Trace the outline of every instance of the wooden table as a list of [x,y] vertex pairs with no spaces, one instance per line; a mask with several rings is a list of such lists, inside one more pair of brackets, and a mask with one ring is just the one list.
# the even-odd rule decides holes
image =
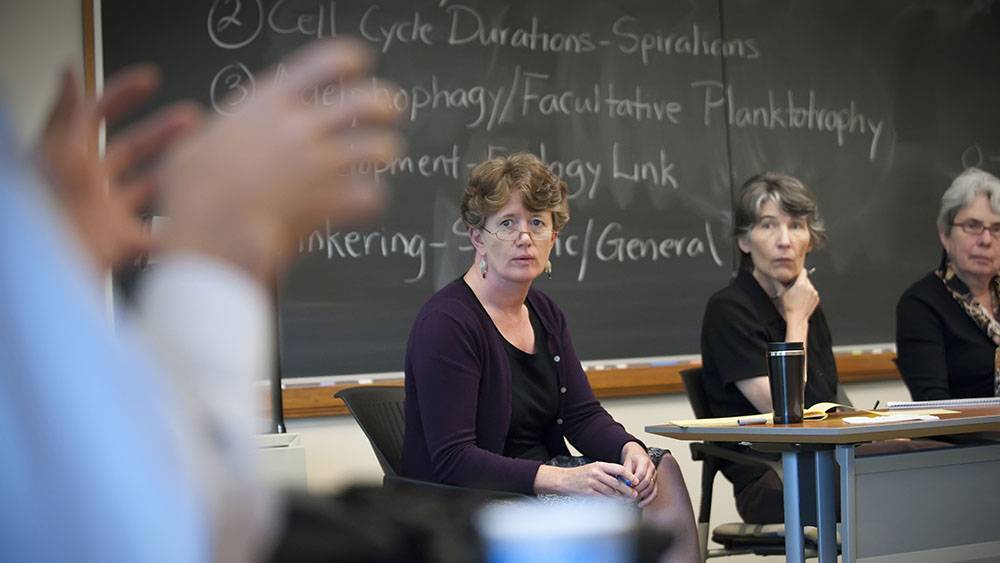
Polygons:
[[[805,558],[800,504],[799,465],[809,456],[815,456],[817,525],[819,532],[819,554],[821,562],[835,562],[837,558],[836,533],[836,477],[833,455],[840,464],[843,562],[848,563],[858,560],[858,519],[877,510],[857,494],[868,471],[868,458],[855,459],[855,446],[861,443],[896,438],[914,438],[996,431],[1000,430],[1000,407],[963,409],[953,414],[939,414],[940,420],[853,425],[844,423],[842,418],[863,413],[834,414],[824,420],[785,425],[767,425],[699,427],[680,427],[670,423],[648,426],[646,432],[681,440],[723,442],[746,442],[782,452],[787,561],[800,562]],[[1000,444],[988,444],[979,449],[961,448],[878,456],[871,463],[882,476],[887,472],[917,471],[926,466],[943,467],[960,467],[968,463],[982,463],[982,476],[993,481],[993,486],[977,494],[988,496],[984,514],[988,515],[1000,501],[1000,483],[996,471],[1000,466]],[[1000,530],[995,543],[975,540],[978,547],[970,549],[952,549],[951,554],[978,552],[1000,546]],[[918,556],[901,559],[885,556],[875,557],[864,551],[862,558],[873,561],[916,561]],[[919,550],[928,557],[942,557],[943,551],[922,546]],[[907,510],[907,498],[899,498],[897,505],[901,511]],[[877,525],[892,527],[892,518]],[[918,531],[896,529],[897,535]],[[882,515],[892,515],[890,505]],[[891,484],[891,480],[880,482],[883,487]],[[910,495],[921,495],[923,491],[915,490]],[[972,487],[969,494],[976,495],[977,488]],[[961,477],[967,481],[976,475]],[[934,513],[939,519],[942,515],[935,509]]]

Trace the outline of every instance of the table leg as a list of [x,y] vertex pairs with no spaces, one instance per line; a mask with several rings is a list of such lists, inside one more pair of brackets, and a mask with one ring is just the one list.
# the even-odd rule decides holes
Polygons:
[[856,491],[855,470],[855,444],[837,445],[836,454],[841,473],[841,537],[842,541],[841,550],[843,563],[854,563],[857,557],[857,546],[855,532],[857,524],[857,506],[855,496]]
[[804,563],[804,541],[800,510],[799,463],[798,452],[782,452],[783,480],[786,560],[789,563]]
[[836,504],[834,458],[833,449],[815,451],[815,472],[817,508],[817,522],[819,534],[819,559],[821,563],[831,562],[836,563],[837,559],[836,528]]

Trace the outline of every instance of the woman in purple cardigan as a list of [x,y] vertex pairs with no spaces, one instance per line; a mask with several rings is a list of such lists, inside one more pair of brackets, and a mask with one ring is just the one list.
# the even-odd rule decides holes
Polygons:
[[[564,314],[547,296],[531,287],[534,278],[552,269],[548,259],[556,237],[569,218],[566,184],[533,155],[519,154],[485,161],[473,170],[460,209],[475,251],[475,260],[463,277],[440,290],[423,306],[411,330],[406,357],[406,431],[403,455],[404,476],[455,485],[519,492],[524,494],[595,495],[629,498],[645,509],[648,516],[674,533],[674,546],[680,559],[699,557],[691,503],[676,461],[666,452],[657,467],[644,445],[610,417],[596,400],[572,344]],[[566,438],[586,457],[570,459]]]

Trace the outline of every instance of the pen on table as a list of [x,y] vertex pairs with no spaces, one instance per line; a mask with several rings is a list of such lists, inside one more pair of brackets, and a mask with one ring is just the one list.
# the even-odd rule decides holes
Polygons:
[[873,410],[877,410],[880,403],[880,401],[878,400],[876,400],[872,409]]
[[742,426],[746,425],[763,424],[769,422],[769,417],[765,415],[766,416],[755,416],[742,418],[738,418],[737,421],[738,425]]

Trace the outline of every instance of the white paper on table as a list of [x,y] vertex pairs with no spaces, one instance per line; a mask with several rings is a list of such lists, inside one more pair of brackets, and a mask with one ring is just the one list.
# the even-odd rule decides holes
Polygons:
[[894,415],[867,416],[862,416],[846,417],[842,419],[845,424],[875,424],[890,423],[912,421],[936,421],[941,419],[937,416],[931,415],[892,414]]

